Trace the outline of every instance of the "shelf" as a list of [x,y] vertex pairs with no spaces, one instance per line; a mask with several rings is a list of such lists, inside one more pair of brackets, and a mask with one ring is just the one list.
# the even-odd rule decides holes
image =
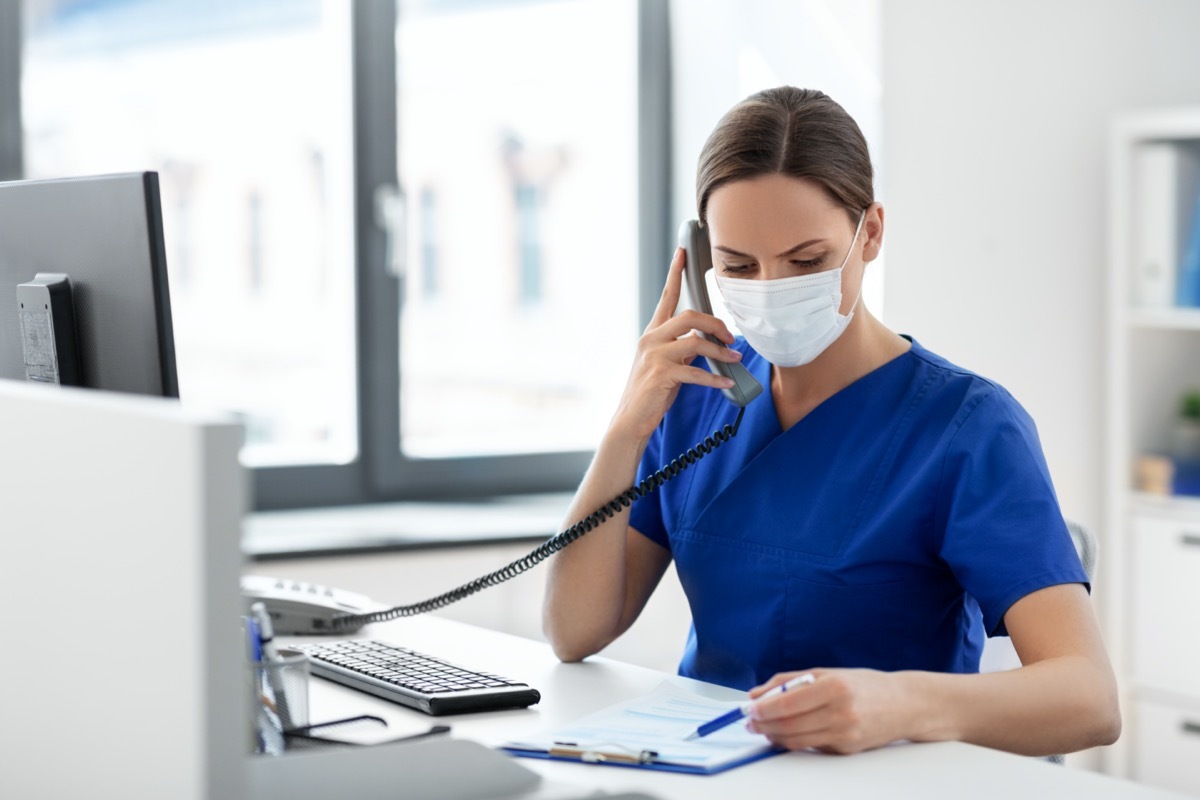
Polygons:
[[1200,109],[1191,107],[1161,109],[1154,111],[1137,111],[1119,116],[1115,121],[1115,129],[1124,138],[1131,141],[1175,141],[1200,140]]
[[1178,687],[1163,687],[1140,681],[1135,677],[1132,682],[1140,700],[1147,700],[1161,704],[1176,707],[1181,707],[1191,710],[1200,711],[1200,686],[1190,692],[1186,687],[1182,689]]
[[[1200,106],[1125,113],[1114,121],[1109,153],[1108,333],[1105,361],[1109,374],[1104,442],[1108,450],[1103,534],[1105,635],[1129,712],[1138,721],[1105,756],[1108,772],[1149,782],[1172,780],[1182,762],[1189,770],[1200,754],[1191,736],[1180,735],[1177,718],[1200,707],[1200,637],[1181,636],[1179,631],[1194,628],[1194,613],[1200,594],[1200,496],[1151,494],[1133,489],[1133,463],[1137,457],[1170,448],[1180,398],[1200,381],[1200,307],[1138,305],[1141,298],[1173,299],[1174,294],[1155,280],[1148,267],[1171,260],[1171,250],[1193,223],[1196,188],[1200,183],[1200,110]],[[1189,757],[1179,758],[1181,741]],[[1145,147],[1151,144],[1168,144],[1173,147]]]
[[1200,515],[1200,496],[1170,495],[1161,495],[1135,491],[1131,493],[1131,510],[1135,513],[1150,513],[1158,515],[1185,516],[1195,516]]
[[1130,309],[1128,319],[1130,326],[1135,328],[1169,330],[1200,331],[1200,308],[1170,308],[1166,309]]

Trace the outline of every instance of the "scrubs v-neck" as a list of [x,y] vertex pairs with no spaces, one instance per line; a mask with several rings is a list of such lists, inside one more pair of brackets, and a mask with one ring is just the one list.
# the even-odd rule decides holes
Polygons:
[[[1004,635],[1003,615],[1016,600],[1042,587],[1087,581],[1062,516],[1032,419],[1001,386],[951,364],[912,341],[911,349],[827,399],[785,432],[781,428],[769,389],[747,406],[738,434],[633,506],[629,525],[670,551],[694,617],[679,669],[680,674],[745,690],[783,671],[822,667],[863,667],[884,670],[915,669],[958,673],[977,672],[984,635]],[[643,478],[736,418],[737,408],[712,389],[686,385],[648,444],[639,472]],[[744,365],[767,387],[770,365],[739,338]]]

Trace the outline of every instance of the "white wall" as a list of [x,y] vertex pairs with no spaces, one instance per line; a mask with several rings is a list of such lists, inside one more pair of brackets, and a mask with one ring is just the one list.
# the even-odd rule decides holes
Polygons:
[[915,335],[927,347],[1006,386],[1035,417],[1066,514],[1097,530],[1101,519],[1105,241],[1107,120],[1117,111],[1166,105],[1200,104],[1200,3],[1190,0],[1024,0],[1001,3],[955,0],[908,0],[883,5],[883,160],[887,163],[885,321],[895,329]]

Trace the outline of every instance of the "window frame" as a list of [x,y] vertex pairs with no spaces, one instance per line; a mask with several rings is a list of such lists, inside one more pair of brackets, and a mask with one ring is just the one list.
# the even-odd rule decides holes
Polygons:
[[22,17],[22,3],[0,2],[0,180],[18,179],[23,176],[23,123],[21,115]]
[[[591,451],[540,453],[416,460],[402,454],[400,424],[400,282],[387,266],[387,233],[379,226],[376,204],[381,192],[394,191],[398,180],[397,71],[396,35],[398,15],[394,0],[353,0],[351,5],[354,210],[358,458],[345,464],[259,466],[251,469],[256,511],[404,500],[467,499],[499,495],[573,490],[591,459]],[[675,237],[671,223],[671,69],[668,0],[637,0],[638,196],[641,222],[638,233],[638,317],[642,326],[649,320],[661,291]],[[20,113],[21,5],[0,2],[0,178],[23,176],[23,127]]]

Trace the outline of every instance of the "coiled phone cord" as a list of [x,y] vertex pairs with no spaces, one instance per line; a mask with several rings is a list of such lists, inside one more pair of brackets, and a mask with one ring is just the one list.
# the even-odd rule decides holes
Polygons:
[[334,631],[349,632],[367,624],[383,622],[430,612],[454,603],[478,592],[509,580],[525,572],[632,505],[634,501],[649,494],[735,435],[739,429],[745,408],[741,407],[733,424],[727,424],[652,474],[645,478],[564,531],[552,537],[530,553],[504,567],[436,597],[417,603],[364,614],[343,615],[332,618],[330,624]]

